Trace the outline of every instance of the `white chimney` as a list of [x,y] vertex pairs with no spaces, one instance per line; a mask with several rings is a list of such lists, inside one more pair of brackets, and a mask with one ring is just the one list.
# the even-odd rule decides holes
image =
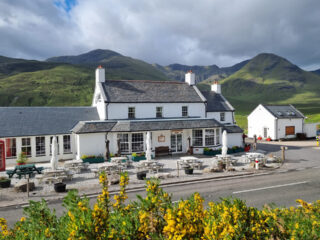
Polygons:
[[190,85],[195,85],[195,75],[191,70],[189,71],[185,74],[185,82],[189,84]]
[[211,86],[211,91],[213,91],[219,94],[221,94],[221,86],[218,81],[214,81],[214,82]]
[[100,83],[98,82],[102,83],[105,82],[105,70],[100,64],[96,70],[96,83]]

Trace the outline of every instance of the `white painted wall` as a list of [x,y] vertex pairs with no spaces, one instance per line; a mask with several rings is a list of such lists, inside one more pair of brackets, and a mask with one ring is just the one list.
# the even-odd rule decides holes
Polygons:
[[[303,124],[304,120],[302,119],[278,119],[278,138],[276,139],[285,138],[292,138],[296,137],[296,133],[302,133],[303,131]],[[285,132],[286,126],[295,126],[295,133],[294,135],[286,135]]]
[[307,135],[305,136],[309,138],[313,137],[316,137],[317,126],[319,125],[320,127],[320,123],[304,123],[303,129],[305,134]]
[[220,112],[207,112],[207,118],[211,118],[212,120],[212,118],[216,120],[221,123],[226,124],[233,124],[233,112],[225,112],[225,121],[220,121]]
[[248,137],[254,137],[254,135],[263,137],[264,132],[264,128],[268,128],[268,137],[269,135],[271,139],[276,139],[275,124],[276,118],[261,105],[259,105],[248,117]]
[[82,155],[101,155],[105,156],[106,152],[105,141],[105,133],[92,133],[90,134],[76,134],[77,151],[76,159],[80,159]]
[[188,106],[188,112],[189,116],[196,117],[200,117],[205,118],[205,107],[204,103],[131,103],[110,103],[107,107],[107,113],[108,119],[128,119],[128,107],[135,107],[135,112],[136,118],[156,118],[156,107],[163,107],[163,118],[174,117],[182,117],[182,106]]
[[227,136],[227,143],[229,144],[227,144],[229,148],[232,148],[234,146],[243,147],[242,133],[228,133]]
[[[18,157],[21,152],[22,140],[22,138],[30,138],[31,142],[31,157],[28,157],[29,161],[29,163],[46,162],[50,161],[51,157],[50,152],[50,137],[54,135],[48,135],[42,136],[44,135],[38,137],[45,137],[45,155],[43,156],[36,156],[36,137],[38,136],[32,136],[16,137],[16,152],[17,157],[15,158],[6,159],[6,163],[9,164],[15,164]],[[58,159],[65,159],[63,160],[70,159],[74,159],[75,157],[75,140],[74,135],[70,135],[71,137],[71,153],[65,154],[63,152],[63,137],[64,135],[56,135],[58,139],[59,143],[59,148]],[[0,139],[1,140],[5,141],[5,137]],[[65,134],[65,135],[69,135],[70,134]]]

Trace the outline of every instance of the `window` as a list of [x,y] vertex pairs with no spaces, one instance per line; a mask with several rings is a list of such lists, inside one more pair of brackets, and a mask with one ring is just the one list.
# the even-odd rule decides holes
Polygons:
[[[59,138],[60,137],[56,136],[57,142],[57,154],[59,155],[60,154],[59,147]],[[52,144],[53,136],[51,136],[50,139],[50,155],[52,155]]]
[[207,146],[216,145],[214,144],[215,140],[215,138],[214,140],[215,136],[214,129],[206,129],[205,132],[205,145]]
[[129,107],[128,110],[128,118],[131,119],[135,118],[135,107]]
[[156,117],[158,118],[162,118],[163,116],[163,107],[156,107]]
[[131,145],[132,143],[132,152],[140,152],[144,151],[144,144],[143,137],[143,133],[133,133],[132,136],[131,141],[132,139]]
[[220,144],[220,129],[216,129],[216,145]]
[[45,151],[45,137],[36,137],[36,156],[45,156],[46,152]]
[[66,154],[71,153],[71,136],[69,135],[64,135],[63,138],[63,153]]
[[220,114],[220,121],[225,121],[225,114],[226,113],[222,112]]
[[14,138],[9,138],[5,140],[6,144],[6,158],[15,158],[16,156],[16,139]]
[[21,152],[26,153],[24,154],[28,157],[31,157],[31,139],[29,138],[22,138]]
[[119,134],[118,133],[117,138],[119,141],[120,147],[120,151],[121,153],[125,153],[129,152],[129,138],[128,134]]
[[188,117],[188,106],[182,106],[182,117]]
[[285,131],[286,129],[286,135],[294,135],[295,133],[295,126],[286,126]]
[[195,146],[203,146],[203,131],[201,130],[193,130],[192,133],[192,145]]

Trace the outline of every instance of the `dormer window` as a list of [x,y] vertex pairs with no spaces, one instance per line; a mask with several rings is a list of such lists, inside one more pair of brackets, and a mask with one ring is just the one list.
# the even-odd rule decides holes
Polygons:
[[130,119],[134,119],[135,117],[135,107],[129,107],[128,110],[128,118]]
[[182,117],[188,117],[188,106],[182,106]]
[[226,113],[222,112],[220,114],[220,121],[225,121],[225,114]]
[[156,118],[162,118],[163,116],[163,107],[156,107]]

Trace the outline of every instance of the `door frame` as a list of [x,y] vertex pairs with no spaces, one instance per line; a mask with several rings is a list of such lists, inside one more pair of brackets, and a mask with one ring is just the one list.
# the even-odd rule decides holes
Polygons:
[[0,140],[0,148],[2,149],[2,153],[0,157],[1,160],[0,161],[2,161],[3,165],[2,163],[2,168],[0,164],[0,171],[5,171],[6,167],[5,150],[5,142],[2,140]]
[[[181,131],[181,133],[177,133],[171,132],[170,139],[170,146],[172,153],[182,153],[183,151],[183,135]],[[181,135],[181,151],[178,151],[178,143],[177,139],[178,139],[177,135]],[[172,136],[176,137],[175,138],[175,149],[172,149]]]

